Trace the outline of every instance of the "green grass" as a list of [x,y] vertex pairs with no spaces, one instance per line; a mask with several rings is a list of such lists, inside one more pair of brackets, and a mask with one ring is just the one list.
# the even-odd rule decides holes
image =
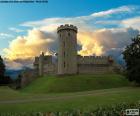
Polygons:
[[[123,88],[116,88],[110,89],[98,90],[83,92],[70,93],[56,94],[49,95],[43,96],[37,93],[38,99],[38,101],[30,101],[30,99],[25,98],[21,100],[28,100],[28,102],[22,103],[18,102],[20,101],[15,101],[15,103],[0,103],[0,112],[22,112],[24,111],[29,112],[33,112],[33,111],[37,112],[42,111],[40,112],[55,111],[64,111],[76,109],[80,109],[82,111],[92,110],[95,109],[100,106],[105,106],[121,103],[125,103],[123,102],[129,103],[133,102],[140,101],[140,88],[125,87]],[[32,99],[36,98],[37,97],[33,97]],[[43,97],[45,98],[43,100],[42,96]],[[30,96],[30,94],[27,95]]]
[[54,93],[71,92],[86,91],[91,90],[104,89],[120,87],[127,86],[130,84],[124,76],[115,74],[106,74],[104,75],[84,75],[66,76],[61,77],[53,76],[46,76],[39,78],[33,82],[28,86],[21,90],[21,91],[25,92],[36,93]]
[[7,87],[0,87],[0,112],[24,112],[22,111],[29,112],[36,112],[59,111],[63,111],[77,109],[75,110],[80,109],[81,111],[85,110],[91,110],[95,109],[99,106],[113,105],[116,104],[125,102],[127,103],[136,102],[140,101],[140,88],[138,87],[130,87],[130,83],[123,76],[115,74],[107,74],[103,75],[89,75],[67,76],[60,77],[50,76],[46,76],[39,78],[34,81],[28,86],[18,91],[13,90]]

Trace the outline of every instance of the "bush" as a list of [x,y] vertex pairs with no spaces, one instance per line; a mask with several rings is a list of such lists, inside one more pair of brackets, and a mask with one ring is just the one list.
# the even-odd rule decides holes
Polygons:
[[82,111],[78,110],[74,110],[62,112],[46,112],[48,113],[40,112],[33,112],[29,113],[25,112],[21,113],[0,113],[0,116],[125,116],[125,110],[128,109],[140,109],[140,103],[130,103],[132,104],[125,103],[121,103],[123,104],[118,104],[110,106],[106,106],[98,107],[97,109],[93,110]]

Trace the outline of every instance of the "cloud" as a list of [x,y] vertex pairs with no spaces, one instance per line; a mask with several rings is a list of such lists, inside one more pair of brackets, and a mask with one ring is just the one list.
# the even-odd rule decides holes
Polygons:
[[32,58],[34,56],[39,55],[41,51],[45,52],[46,54],[50,54],[49,45],[49,44],[53,42],[52,38],[51,40],[49,33],[48,35],[45,33],[36,29],[33,29],[28,31],[28,35],[26,36],[19,36],[15,39],[10,42],[9,48],[5,48],[4,51],[6,55],[5,55],[8,59],[12,60],[19,59],[25,59]]
[[134,6],[122,6],[117,8],[106,10],[107,11],[103,11],[96,13],[91,14],[91,16],[96,17],[103,17],[106,16],[104,17],[109,16],[113,14],[125,13],[129,12],[130,13],[137,8]]
[[[120,14],[128,14],[128,15],[132,14],[132,17],[134,12],[136,14],[138,7],[134,6],[123,6],[117,8],[111,9],[104,11],[93,13],[92,14],[87,16],[73,17],[65,17],[47,18],[42,20],[36,21],[31,21],[22,23],[21,26],[32,27],[30,28],[35,28],[37,29],[29,30],[27,35],[25,36],[19,36],[12,41],[11,42],[9,46],[9,48],[4,49],[5,55],[7,58],[14,61],[14,63],[23,64],[19,67],[22,67],[24,65],[29,66],[27,65],[32,63],[25,64],[29,60],[27,60],[39,55],[41,50],[47,54],[51,54],[53,52],[57,52],[57,46],[58,42],[57,35],[57,27],[63,24],[72,24],[78,27],[78,44],[81,49],[77,52],[80,54],[85,56],[90,55],[112,55],[116,58],[120,59],[122,50],[123,50],[125,46],[131,43],[131,38],[139,34],[139,29],[137,25],[139,25],[139,17],[138,17],[127,19],[128,18],[119,19],[119,20],[116,18],[120,17]],[[116,27],[112,26],[108,28],[105,28],[105,25],[112,25],[114,24],[118,26]],[[114,18],[110,18],[111,15]],[[32,61],[30,60],[30,62],[34,62]]]
[[122,52],[123,48],[127,45],[131,43],[131,39],[137,35],[138,33],[139,35],[139,30],[138,30],[131,28],[122,29],[118,28],[119,29],[103,29],[97,30],[93,32],[89,32],[88,30],[82,33],[80,32],[78,35],[78,40],[81,42],[79,43],[82,47],[82,48],[79,52],[79,54],[84,55],[111,55],[110,53],[110,49],[112,51],[113,49],[114,53],[112,54],[114,54],[116,50],[118,53],[118,50]]
[[[13,70],[22,69],[24,64],[15,62],[16,61],[5,59],[4,62],[5,60],[6,69],[12,69]],[[31,63],[30,62],[30,64],[31,64]]]
[[13,35],[5,33],[0,33],[0,37],[1,39],[10,38],[15,37]]
[[[95,13],[90,14],[92,15],[76,17],[57,18],[48,18],[38,21],[32,21],[23,23],[22,26],[33,27],[35,27],[43,31],[47,32],[56,33],[57,28],[59,25],[66,24],[72,24],[77,26],[78,28],[78,43],[81,47],[82,48],[78,53],[82,55],[101,55],[105,53],[106,53],[107,50],[113,48],[113,47],[118,45],[118,42],[125,43],[126,46],[128,43],[129,42],[125,39],[129,38],[128,35],[131,37],[131,35],[130,35],[126,32],[128,27],[123,26],[123,25],[120,20],[112,19],[111,19],[107,16],[117,16],[121,14],[133,14],[136,10],[137,12],[138,7],[136,6],[128,5],[130,6],[122,6],[117,8],[111,9],[108,10]],[[113,29],[104,29],[104,31],[102,26],[107,25],[114,25],[112,24],[119,25],[117,26],[122,28],[115,28],[114,31],[112,26],[111,28]],[[123,41],[121,41],[117,38],[122,38]],[[118,36],[118,37],[116,36],[120,34],[122,36]],[[106,18],[106,19],[103,18],[107,17]],[[108,46],[109,48],[106,47]]]
[[19,28],[10,27],[9,30],[19,33],[19,32],[23,32],[25,30],[17,29]]
[[82,55],[83,56],[95,55],[99,56],[103,54],[103,47],[99,42],[95,36],[94,37],[95,32],[83,31],[84,32],[79,32],[78,35],[78,44],[82,46],[82,48],[79,52],[78,50],[78,54]]
[[120,23],[125,27],[132,27],[136,29],[139,29],[140,31],[140,16],[136,16],[138,17],[129,18],[125,20],[124,20]]
[[[117,8],[111,9],[104,11],[99,12],[90,14],[90,15],[85,16],[73,17],[61,17],[51,18],[47,18],[42,20],[36,21],[30,21],[22,23],[20,26],[24,26],[28,27],[37,28],[41,29],[42,31],[46,31],[50,32],[55,31],[58,26],[62,24],[67,24],[65,23],[76,25],[81,29],[82,29],[86,28],[91,29],[92,26],[92,29],[96,29],[98,27],[98,23],[96,22],[111,20],[108,18],[111,18],[108,16],[111,16],[115,18],[115,19],[121,15],[119,14],[123,14],[121,17],[126,14],[132,14],[138,10],[139,10],[139,7],[137,6],[127,5],[129,6],[122,6]],[[110,19],[112,20],[114,19]],[[105,20],[106,19],[108,20]]]
[[119,50],[117,49],[122,49],[127,45],[131,43],[132,36],[133,37],[135,37],[138,33],[139,35],[139,31],[132,28],[125,28],[121,29],[119,28],[117,29],[104,29],[96,32],[95,35],[97,39],[98,37],[98,41],[99,41],[102,46],[103,44],[104,49],[104,53],[107,53],[109,50],[114,49],[115,51],[115,49]]

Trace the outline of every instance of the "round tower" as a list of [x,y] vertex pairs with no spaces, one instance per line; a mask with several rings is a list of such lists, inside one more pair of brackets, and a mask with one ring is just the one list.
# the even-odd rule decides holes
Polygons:
[[42,52],[39,57],[39,76],[42,76],[44,72],[44,53]]
[[65,24],[67,25],[61,25],[57,30],[59,42],[58,55],[58,74],[76,74],[77,72],[77,30],[78,30],[76,26]]

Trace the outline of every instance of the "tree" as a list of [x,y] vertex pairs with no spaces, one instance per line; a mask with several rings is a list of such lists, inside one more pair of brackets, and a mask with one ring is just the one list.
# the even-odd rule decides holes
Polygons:
[[11,80],[10,76],[5,76],[5,70],[6,72],[5,65],[1,56],[0,57],[0,86],[2,86],[7,85],[12,83],[12,78]]
[[140,35],[136,36],[136,37],[132,39],[132,43],[126,47],[124,52],[123,53],[124,57],[123,57],[126,63],[127,77],[129,80],[129,81],[133,81],[139,84],[140,84]]
[[0,78],[4,77],[5,70],[5,66],[2,58],[1,57],[0,55]]

